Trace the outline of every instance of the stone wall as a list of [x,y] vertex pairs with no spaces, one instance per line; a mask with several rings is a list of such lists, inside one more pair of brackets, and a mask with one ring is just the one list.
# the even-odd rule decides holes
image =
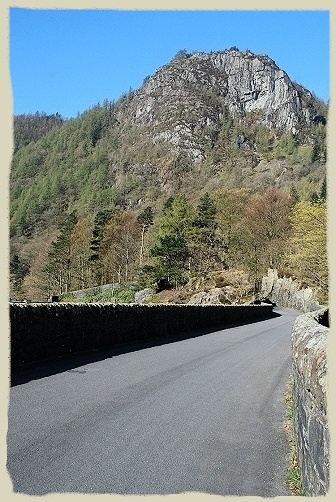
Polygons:
[[328,309],[323,309],[299,316],[294,323],[292,331],[292,351],[294,391],[293,397],[294,411],[294,430],[299,464],[301,472],[301,478],[305,495],[310,496],[324,495],[328,492],[329,482],[329,431],[327,417],[327,382],[326,378],[327,368],[327,343],[329,322],[328,317]]
[[320,309],[322,306],[316,301],[316,294],[314,290],[308,287],[306,288],[302,288],[300,282],[288,277],[279,278],[276,269],[268,269],[268,275],[262,279],[262,283],[260,297],[263,298],[267,297],[277,305],[283,307],[287,307],[304,312],[308,312]]
[[149,339],[172,336],[201,329],[268,318],[272,316],[272,305],[246,306],[222,306],[218,305],[204,306],[182,305],[91,304],[77,303],[54,303],[36,304],[10,303],[11,340],[11,368],[33,362],[61,356],[71,353],[93,350],[105,347]]

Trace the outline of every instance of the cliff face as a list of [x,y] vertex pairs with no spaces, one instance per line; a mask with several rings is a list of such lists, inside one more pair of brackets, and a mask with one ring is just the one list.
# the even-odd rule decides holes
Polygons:
[[[201,144],[213,144],[226,117],[230,116],[237,119],[249,116],[257,123],[286,132],[296,133],[306,125],[311,125],[318,114],[314,96],[301,86],[292,82],[286,73],[282,70],[267,55],[255,55],[250,52],[244,52],[234,49],[212,53],[196,53],[192,55],[183,54],[161,68],[152,76],[147,78],[141,88],[134,92],[127,113],[126,123],[130,124],[151,127],[153,143],[168,142],[175,153],[183,149],[188,151],[188,155],[193,161],[204,159]],[[125,123],[125,116],[119,113],[119,120]]]

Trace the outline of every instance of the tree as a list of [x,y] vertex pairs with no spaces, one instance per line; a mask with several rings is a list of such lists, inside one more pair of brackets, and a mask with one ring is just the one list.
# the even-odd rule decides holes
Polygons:
[[297,149],[297,142],[294,136],[291,132],[290,132],[283,134],[279,139],[275,147],[275,154],[276,158],[286,157],[294,154]]
[[89,259],[91,263],[91,266],[96,282],[100,284],[102,279],[101,247],[101,242],[103,237],[105,226],[112,216],[113,212],[112,210],[100,210],[96,215],[94,221],[94,226],[92,231],[91,244],[90,242],[91,255]]
[[290,216],[290,221],[292,232],[289,242],[290,248],[287,258],[292,268],[301,280],[305,281],[312,286],[320,289],[322,301],[327,301],[328,295],[328,271],[327,248],[327,206],[325,201],[321,201],[318,205],[303,201],[296,204],[293,209]]
[[50,283],[52,288],[56,289],[57,293],[60,294],[68,292],[71,288],[72,276],[72,232],[78,220],[76,212],[74,211],[67,216],[59,235],[56,240],[52,242],[51,248],[48,254],[48,263],[45,270],[49,277]]
[[313,204],[318,204],[320,199],[319,198],[318,194],[314,191],[311,196],[310,198],[310,202]]
[[246,254],[248,264],[254,272],[256,280],[260,280],[260,275],[266,272],[268,267],[274,268],[279,266],[286,250],[286,246],[284,244],[289,237],[290,231],[290,224],[289,217],[293,202],[290,196],[275,188],[269,188],[264,194],[260,195],[247,207],[244,219],[244,223],[247,231],[247,245],[249,250]]
[[325,163],[327,156],[326,133],[326,127],[321,124],[314,127],[314,141],[313,145],[311,161],[316,162],[314,161]]
[[146,208],[138,215],[137,221],[141,226],[141,239],[140,258],[139,265],[141,269],[142,264],[144,249],[144,239],[145,233],[152,224],[153,226],[153,212],[151,207],[150,206]]
[[194,221],[194,225],[199,228],[205,228],[210,226],[215,223],[214,217],[215,217],[217,211],[216,206],[213,200],[210,196],[208,192],[207,192],[200,198],[200,202],[196,210],[196,217]]
[[178,51],[173,58],[173,60],[180,60],[187,59],[190,55],[187,50],[188,49],[182,49]]
[[179,235],[167,234],[159,237],[158,242],[151,250],[151,256],[159,258],[158,264],[156,271],[157,278],[164,278],[166,277],[169,284],[174,283],[176,287],[184,281],[184,275],[183,273],[186,261],[189,255],[189,253],[185,239]]
[[82,217],[77,222],[73,229],[71,237],[72,243],[71,250],[72,272],[72,289],[83,289],[93,285],[92,280],[90,256],[91,256],[90,242],[91,234],[91,227],[89,218]]
[[14,254],[10,262],[10,273],[11,291],[12,289],[11,297],[14,296],[16,297],[22,295],[22,287],[24,279],[29,273],[30,267],[28,263],[20,258],[18,254]]
[[104,229],[101,245],[102,279],[103,283],[114,282],[128,282],[134,279],[138,269],[139,244],[141,229],[133,212],[129,210],[118,210],[113,215]]
[[223,268],[233,268],[241,265],[246,251],[245,237],[246,233],[246,229],[243,219],[247,205],[251,203],[252,197],[249,191],[245,189],[222,189],[214,192],[214,199],[217,209],[216,218],[217,228],[216,232],[218,251],[221,263]]
[[157,260],[154,269],[158,279],[165,277],[167,280],[173,282],[176,286],[185,281],[185,274],[186,270],[190,270],[190,244],[195,233],[193,223],[195,216],[194,210],[184,194],[179,194],[173,199],[169,199],[163,208],[161,216],[159,234],[156,242],[150,252],[151,256]]
[[300,199],[300,197],[298,193],[297,188],[293,185],[292,184],[290,191],[290,195],[294,203],[298,202]]
[[191,236],[193,227],[192,223],[194,219],[194,211],[185,194],[178,194],[173,200],[169,201],[169,205],[164,208],[161,216],[160,227],[160,235],[172,234],[183,237],[187,243]]
[[194,231],[193,238],[189,246],[191,252],[192,264],[196,271],[201,272],[207,272],[218,260],[218,256],[216,246],[216,232],[217,224],[215,217],[217,210],[214,200],[210,196],[207,191],[201,198],[196,210],[196,215],[193,221]]

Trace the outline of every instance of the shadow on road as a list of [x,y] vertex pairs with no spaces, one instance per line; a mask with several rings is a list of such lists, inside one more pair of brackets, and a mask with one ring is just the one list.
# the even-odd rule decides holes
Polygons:
[[189,332],[185,332],[174,336],[159,337],[146,340],[142,340],[128,344],[116,345],[109,347],[102,348],[92,351],[66,355],[53,359],[49,359],[45,361],[33,363],[20,367],[11,370],[10,381],[10,387],[27,383],[32,380],[36,380],[67,371],[92,363],[113,357],[118,355],[143,349],[175,342],[206,335],[215,332],[248,324],[253,324],[257,322],[262,322],[275,317],[281,317],[281,314],[273,311],[271,316],[263,319],[259,319],[248,322],[240,322],[222,325],[218,325],[204,329]]

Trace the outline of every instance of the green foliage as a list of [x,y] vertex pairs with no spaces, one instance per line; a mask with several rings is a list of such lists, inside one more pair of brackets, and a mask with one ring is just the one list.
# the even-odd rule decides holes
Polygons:
[[153,216],[154,218],[152,207],[148,206],[150,207],[147,207],[138,215],[137,220],[139,224],[146,228],[147,228],[152,225],[153,225]]
[[71,238],[72,232],[78,220],[76,212],[74,211],[66,217],[64,224],[61,229],[60,233],[56,240],[52,243],[51,248],[48,254],[48,262],[44,270],[46,271],[50,286],[50,290],[56,293],[61,294],[68,291],[71,287],[72,277],[71,250],[72,243]]
[[257,150],[258,154],[269,160],[273,157],[272,152],[274,143],[274,139],[272,135],[272,131],[264,126],[258,126],[255,137],[255,143]]
[[247,229],[243,221],[246,208],[253,200],[249,191],[245,189],[222,189],[214,192],[214,198],[217,210],[216,217],[217,228],[216,233],[217,239],[218,253],[220,257],[221,266],[224,268],[234,268],[238,266],[238,263],[242,263],[243,257],[246,251],[246,245],[244,238]]
[[196,210],[196,217],[194,221],[194,225],[199,228],[204,228],[213,226],[214,222],[214,218],[217,211],[216,206],[213,200],[207,191],[201,198]]
[[59,127],[64,123],[64,119],[58,113],[50,115],[48,115],[44,112],[41,113],[37,112],[34,114],[23,114],[14,116],[14,152],[17,152],[21,148],[32,142],[36,142],[42,137],[53,129]]
[[141,227],[141,243],[140,254],[139,267],[141,268],[142,266],[144,250],[145,242],[145,234],[148,230],[150,226],[152,226],[154,222],[153,220],[154,216],[153,211],[151,206],[147,207],[139,214],[137,218],[137,222]]
[[161,222],[160,235],[171,234],[179,236],[187,240],[190,235],[192,227],[192,220],[194,213],[193,207],[189,202],[185,194],[178,194],[163,210],[161,218]]
[[13,290],[14,296],[22,294],[22,287],[24,278],[28,275],[30,268],[29,264],[25,261],[20,258],[17,254],[14,254],[10,261],[10,268],[11,282]]
[[187,49],[182,49],[178,51],[173,58],[173,60],[183,60],[189,58],[191,54],[188,53]]
[[294,185],[292,185],[290,191],[290,195],[295,204],[297,202],[301,199],[300,198],[297,189]]
[[321,124],[315,127],[313,138],[313,147],[311,157],[311,161],[314,162],[318,161],[319,162],[325,162],[327,158],[327,154],[326,133],[326,127]]
[[277,141],[274,149],[276,158],[280,158],[290,156],[297,152],[298,145],[296,140],[293,134],[291,133],[287,133],[282,135],[278,141]]
[[179,235],[168,234],[159,237],[158,242],[151,250],[151,256],[158,258],[158,266],[156,270],[162,276],[157,278],[167,277],[168,283],[178,285],[184,282],[184,273],[186,261],[189,255],[187,244],[184,238]]
[[99,259],[99,251],[104,231],[106,225],[112,216],[113,212],[112,210],[102,210],[97,213],[94,220],[94,227],[92,231],[92,235],[90,247],[92,251],[91,260],[95,261]]
[[292,233],[289,243],[290,247],[290,253],[288,256],[288,261],[293,270],[301,280],[320,290],[320,301],[324,302],[328,302],[328,270],[327,247],[327,209],[325,201],[320,201],[316,203],[305,202],[303,201],[296,204],[293,209],[290,218]]

